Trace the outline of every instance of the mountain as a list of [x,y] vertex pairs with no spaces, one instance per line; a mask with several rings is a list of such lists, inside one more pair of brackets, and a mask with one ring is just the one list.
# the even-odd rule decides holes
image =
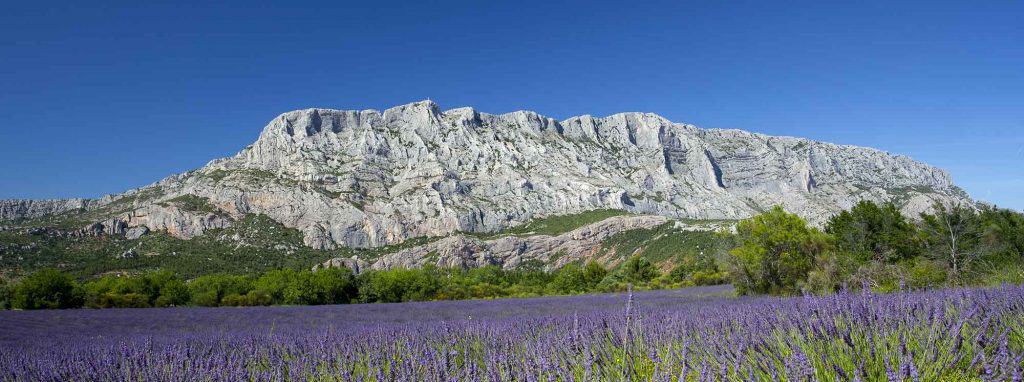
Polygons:
[[[169,177],[145,187],[95,200],[0,201],[0,220],[61,228],[71,236],[122,236],[134,239],[156,231],[181,239],[192,239],[213,231],[220,232],[253,215],[265,216],[285,229],[298,230],[303,246],[322,251],[408,246],[411,238],[449,238],[424,244],[444,247],[405,248],[407,255],[380,261],[379,266],[419,264],[441,251],[471,258],[492,254],[506,260],[530,252],[530,248],[558,248],[556,244],[488,242],[479,236],[505,231],[548,217],[574,215],[597,210],[618,210],[639,216],[623,217],[602,227],[605,232],[654,228],[673,221],[717,221],[743,219],[778,204],[816,224],[863,199],[896,202],[908,215],[923,211],[936,202],[970,201],[945,171],[908,158],[868,148],[833,144],[792,137],[776,137],[736,130],[703,129],[646,113],[623,113],[600,118],[584,115],[560,121],[524,110],[495,116],[466,107],[443,111],[434,102],[422,101],[380,111],[300,110],[281,114],[266,126],[256,141],[232,157],[214,160],[202,168]],[[335,260],[351,263],[356,260],[344,257]]]

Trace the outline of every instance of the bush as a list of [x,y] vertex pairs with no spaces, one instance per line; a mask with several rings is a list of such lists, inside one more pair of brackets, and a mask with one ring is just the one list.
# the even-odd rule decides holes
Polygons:
[[905,283],[907,287],[918,289],[941,286],[947,282],[948,276],[948,269],[940,262],[925,258],[921,257],[912,260],[909,264],[909,269]]
[[[213,307],[221,305],[225,297],[230,296],[239,296],[246,295],[253,289],[252,285],[253,283],[250,277],[220,274],[203,276],[197,278],[188,284],[188,288],[192,299],[192,303],[196,305]],[[238,297],[230,297],[229,302],[237,302]]]
[[397,269],[381,271],[371,271],[360,275],[358,288],[360,298],[365,302],[391,302],[422,301],[435,299],[441,287],[440,279],[434,268],[426,268],[422,269]]
[[190,296],[187,286],[171,271],[156,271],[139,276],[117,276],[109,275],[88,282],[82,287],[85,291],[85,306],[92,308],[141,307],[162,307],[187,305],[190,300]]
[[76,281],[69,275],[54,269],[44,269],[29,275],[19,283],[13,291],[12,306],[18,309],[64,309],[81,307],[84,301],[82,289]]
[[946,264],[950,271],[950,279],[955,283],[961,283],[966,281],[964,275],[974,271],[973,267],[984,254],[982,244],[984,229],[982,222],[977,212],[972,207],[957,204],[950,207],[937,203],[933,206],[934,214],[921,214],[921,227],[922,235],[927,245],[927,252],[930,257]]
[[921,247],[917,239],[917,228],[904,217],[898,208],[891,202],[880,206],[870,201],[860,202],[848,211],[843,211],[829,219],[825,227],[825,232],[833,236],[837,250],[866,262],[870,260],[888,262],[894,262],[914,257],[920,253]]
[[728,283],[728,273],[723,271],[718,271],[700,270],[693,273],[690,277],[690,282],[695,286],[719,285]]
[[0,279],[0,310],[11,309],[11,289],[6,280]]
[[659,273],[652,263],[645,257],[640,255],[635,255],[625,262],[620,270],[624,281],[630,283],[644,283],[650,281],[659,276]]
[[325,268],[307,274],[308,282],[306,283],[311,289],[312,294],[309,300],[313,304],[347,304],[355,297],[358,291],[356,285],[355,278],[351,270],[347,268]]
[[[310,302],[312,292],[310,286],[307,285],[308,277],[297,271],[291,269],[270,270],[255,280],[253,287],[262,294],[268,296],[272,304],[302,305]],[[245,293],[238,293],[241,295]]]
[[601,264],[592,261],[587,263],[584,269],[584,277],[588,291],[593,291],[603,279],[607,276],[608,272]]
[[794,294],[799,292],[799,286],[805,282],[812,267],[813,259],[822,254],[829,248],[829,237],[816,229],[808,227],[806,222],[799,216],[785,212],[781,207],[777,206],[771,210],[738,223],[736,238],[738,246],[730,252],[732,256],[730,277],[739,294],[759,293],[780,294]]
[[584,270],[577,264],[571,263],[565,265],[556,272],[551,283],[551,291],[558,294],[574,294],[586,292],[588,290],[586,276]]
[[815,260],[815,264],[808,273],[807,280],[800,287],[803,291],[811,293],[824,294],[833,293],[838,291],[844,287],[850,280],[859,265],[858,261],[845,253],[840,253],[836,251],[828,251],[817,256]]
[[252,290],[243,295],[237,294],[234,293],[223,297],[220,302],[220,306],[234,306],[238,307],[249,306],[264,306],[272,304],[272,300],[269,295],[261,291],[256,290]]

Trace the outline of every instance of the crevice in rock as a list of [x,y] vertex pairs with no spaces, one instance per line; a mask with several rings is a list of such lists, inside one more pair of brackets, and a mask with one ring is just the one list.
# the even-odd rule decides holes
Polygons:
[[311,136],[315,134],[320,132],[322,128],[322,119],[318,111],[319,110],[314,109],[311,114],[309,122],[306,129],[307,136]]
[[705,150],[706,157],[710,164],[712,168],[715,179],[716,184],[721,188],[725,188],[722,178],[722,172],[717,162],[712,155],[709,150]]
[[672,167],[671,156],[668,148],[667,147],[662,150],[662,152],[664,160],[664,164],[668,174],[673,175],[674,171]]

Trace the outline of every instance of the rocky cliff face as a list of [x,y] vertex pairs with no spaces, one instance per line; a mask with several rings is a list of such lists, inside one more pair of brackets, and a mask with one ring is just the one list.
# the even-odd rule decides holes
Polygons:
[[9,200],[0,200],[0,221],[5,220],[30,219],[49,215],[81,210],[103,204],[103,200],[79,199],[62,199],[40,200],[13,199]]
[[[944,171],[901,156],[895,156],[873,149],[817,142],[798,138],[768,136],[735,130],[709,130],[672,122],[651,113],[622,113],[603,118],[581,116],[559,121],[526,111],[493,115],[466,108],[443,111],[432,102],[418,102],[378,112],[311,109],[283,113],[267,125],[256,142],[229,158],[214,160],[201,169],[168,178],[134,193],[131,211],[121,211],[105,220],[122,231],[138,225],[186,237],[200,234],[206,229],[226,226],[243,214],[259,213],[302,231],[307,245],[317,248],[351,247],[366,248],[398,243],[412,237],[449,235],[456,232],[493,232],[540,217],[598,209],[622,209],[639,214],[696,219],[741,219],[778,204],[816,223],[862,199],[895,201],[909,213],[915,213],[938,201],[969,200]],[[62,203],[25,207],[13,201],[0,206],[0,218],[60,212]],[[179,203],[185,196],[198,198],[203,203]]]

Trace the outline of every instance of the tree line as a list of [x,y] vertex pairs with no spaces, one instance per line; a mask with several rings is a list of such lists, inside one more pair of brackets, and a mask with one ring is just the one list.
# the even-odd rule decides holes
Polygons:
[[714,268],[698,269],[709,264],[686,263],[664,274],[643,256],[633,256],[617,268],[610,270],[595,262],[568,264],[554,271],[544,271],[541,264],[535,262],[510,270],[494,266],[471,269],[442,269],[430,266],[422,268],[369,271],[355,276],[348,268],[326,268],[313,271],[288,269],[273,270],[254,276],[223,274],[205,275],[186,281],[169,271],[163,270],[132,276],[109,275],[79,283],[71,275],[52,269],[40,270],[11,285],[0,285],[0,307],[20,309],[126,308],[186,306],[234,306],[307,305],[523,297],[616,291],[623,290],[630,284],[643,288],[664,288],[725,283],[725,274]]
[[778,207],[737,224],[735,238],[736,246],[724,258],[732,283],[740,294],[772,294],[831,293],[845,288],[854,289],[865,288],[885,292],[908,288],[966,285],[994,285],[1002,283],[1021,283],[1024,279],[1024,215],[1015,211],[986,206],[979,209],[963,205],[935,205],[930,213],[922,213],[917,220],[907,219],[893,203],[878,204],[863,200],[853,207],[830,218],[822,230],[809,226],[803,219]]
[[597,262],[567,264],[556,270],[546,272],[538,261],[511,270],[494,266],[472,269],[441,269],[433,267],[371,271],[356,275],[346,268],[327,268],[314,271],[287,269],[272,270],[258,275],[213,274],[186,280],[167,270],[124,276],[107,275],[81,283],[72,276],[53,269],[40,270],[10,285],[0,280],[0,308],[28,309],[197,306],[306,305],[495,298],[621,291],[629,284],[641,290],[732,283],[739,294],[769,294],[830,293],[846,288],[869,288],[880,292],[951,285],[1022,283],[1024,274],[1024,214],[999,208],[936,205],[932,211],[912,220],[901,214],[895,204],[864,201],[830,218],[821,230],[810,225],[803,219],[778,207],[737,223],[734,233],[723,232],[734,244],[731,249],[677,259],[677,263],[665,273],[641,254],[635,255],[610,270]]

